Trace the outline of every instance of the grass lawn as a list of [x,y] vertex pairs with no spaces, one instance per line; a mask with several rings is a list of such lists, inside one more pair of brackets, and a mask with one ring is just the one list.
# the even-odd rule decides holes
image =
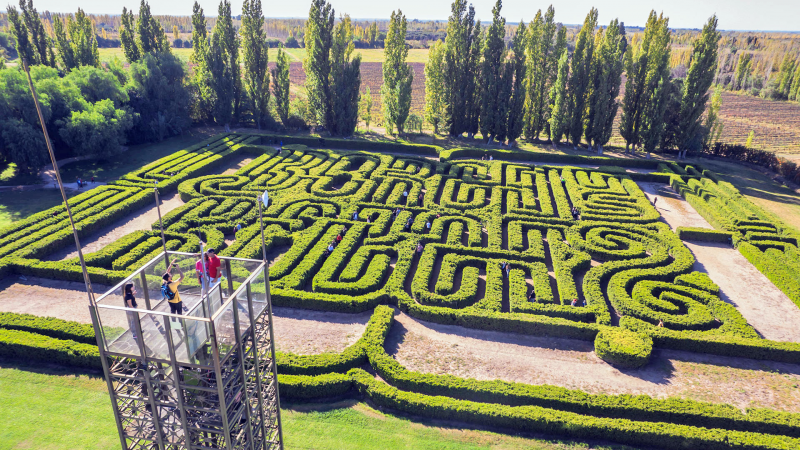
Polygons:
[[7,163],[0,163],[0,186],[14,186],[36,184],[41,183],[40,178],[37,174],[30,174],[20,173],[17,169],[17,165],[12,162]]
[[[27,191],[3,191],[0,195],[0,228],[6,227],[17,221],[24,219],[33,214],[50,208],[58,205],[62,203],[60,191],[53,189],[36,189]],[[67,191],[68,196],[72,192],[75,194],[81,193],[68,190]]]
[[189,128],[184,135],[167,139],[161,142],[131,146],[126,152],[109,159],[92,159],[75,162],[60,167],[61,176],[65,183],[74,183],[77,178],[90,179],[93,175],[97,181],[106,182],[111,181],[151,162],[197,143],[221,131],[201,128]]
[[[2,407],[3,425],[0,429],[0,445],[3,449],[74,450],[80,449],[117,450],[120,446],[104,380],[98,375],[75,372],[65,368],[32,366],[0,360],[0,403]],[[355,400],[331,404],[288,404],[282,411],[286,449],[342,450],[347,449],[370,450],[398,449],[429,450],[473,450],[484,449],[523,450],[632,449],[624,446],[601,446],[557,440],[530,439],[477,430],[456,428],[445,425],[427,426],[418,421],[383,413]]]

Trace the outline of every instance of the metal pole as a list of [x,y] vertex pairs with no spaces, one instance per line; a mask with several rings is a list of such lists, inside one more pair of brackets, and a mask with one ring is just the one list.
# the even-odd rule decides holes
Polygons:
[[95,305],[95,299],[90,280],[83,256],[79,239],[62,181],[55,156],[43,116],[41,111],[41,107],[31,78],[26,59],[22,58],[23,67],[26,73],[37,112],[42,128],[45,140],[62,197],[70,222],[82,270],[90,305]]
[[276,400],[277,404],[277,415],[278,429],[280,444],[280,449],[284,450],[284,443],[282,431],[282,425],[280,407],[280,399],[277,366],[275,351],[275,344],[273,326],[273,319],[271,302],[271,298],[269,278],[269,268],[266,263],[264,267],[265,275],[266,295],[267,303],[269,326],[270,342],[272,361],[272,370],[274,379]]
[[170,263],[169,258],[167,251],[165,236],[163,224],[162,217],[160,209],[160,201],[157,184],[158,180],[154,180],[154,192],[159,221],[159,225],[161,236],[163,249],[165,257],[165,267],[169,267]]
[[262,248],[262,260],[266,263],[267,259],[266,258],[266,251],[263,220],[262,207],[262,201],[259,196],[256,201],[258,204],[259,217]]
[[[206,274],[206,266],[204,257],[205,255],[204,243],[201,240],[200,245],[200,257],[202,272],[200,276],[201,292],[201,302],[203,302],[206,296],[207,288],[205,280]],[[210,279],[207,281],[210,282]]]

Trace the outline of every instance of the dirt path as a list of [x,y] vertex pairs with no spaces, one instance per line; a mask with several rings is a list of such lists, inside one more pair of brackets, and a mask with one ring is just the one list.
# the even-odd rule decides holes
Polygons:
[[223,175],[232,175],[236,173],[240,169],[248,164],[253,161],[253,158],[247,157],[237,161],[220,173]]
[[637,183],[651,203],[655,197],[659,197],[656,203],[656,209],[661,215],[664,221],[674,230],[681,226],[686,227],[696,227],[712,229],[714,228],[684,199],[669,185],[656,183],[639,182]]
[[273,307],[274,329],[277,350],[299,354],[317,354],[327,352],[340,352],[357,341],[362,336],[373,311],[356,314],[351,314],[313,311],[290,308],[283,308]]
[[706,273],[720,286],[722,299],[735,306],[748,322],[752,326],[766,339],[785,341],[800,342],[800,309],[764,275],[760,272],[737,250],[726,244],[694,241],[684,241],[685,245],[691,250],[696,259],[694,270]]
[[[48,316],[85,323],[91,323],[88,305],[88,298],[84,283],[45,279],[44,278],[28,277],[26,281],[17,276],[9,276],[0,281],[0,311],[32,314],[40,316]],[[93,283],[93,289],[97,295],[107,291],[110,287]]]
[[[152,205],[132,212],[116,222],[93,233],[89,236],[81,239],[82,251],[86,254],[95,252],[136,230],[151,230],[151,225],[159,219],[154,198]],[[161,210],[162,216],[185,203],[180,198],[180,194],[176,192],[162,199]],[[48,256],[45,260],[56,261],[78,257],[77,252],[72,245]]]
[[741,408],[757,406],[800,412],[800,391],[796,387],[800,380],[800,366],[674,351],[656,351],[650,364],[640,370],[620,371],[594,356],[592,342],[567,339],[525,336],[516,334],[475,330],[424,322],[399,313],[387,339],[387,350],[409,369],[427,373],[448,374],[485,380],[497,379],[534,384],[550,384],[593,393],[620,394],[645,394],[660,398],[674,396],[721,403],[729,403]]

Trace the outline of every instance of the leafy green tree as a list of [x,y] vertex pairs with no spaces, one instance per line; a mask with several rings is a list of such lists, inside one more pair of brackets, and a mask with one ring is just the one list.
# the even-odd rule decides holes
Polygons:
[[94,66],[99,67],[100,63],[99,54],[94,27],[92,23],[91,18],[86,15],[80,7],[75,15],[75,20],[68,20],[67,24],[74,67],[83,66]]
[[303,62],[304,69],[306,74],[306,85],[309,113],[317,123],[327,126],[332,120],[330,116],[331,111],[330,104],[331,93],[330,80],[330,71],[331,67],[330,58],[335,17],[333,7],[325,0],[312,0],[309,16],[305,26],[305,33],[306,57]]
[[273,91],[276,102],[276,109],[279,117],[285,126],[289,127],[290,109],[290,101],[289,97],[290,91],[289,64],[288,57],[281,44],[278,49],[276,67],[272,69],[272,81]]
[[780,69],[777,82],[778,86],[777,88],[779,96],[786,100],[789,96],[794,74],[796,67],[794,55],[789,52],[787,52],[784,56]]
[[711,98],[711,103],[709,109],[708,107],[705,123],[705,128],[707,131],[704,136],[704,146],[710,146],[719,141],[724,125],[719,115],[722,101],[721,97],[722,89],[718,87]]
[[128,135],[130,141],[135,143],[162,140],[166,137],[182,133],[191,123],[187,106],[189,102],[189,95],[183,84],[185,69],[183,63],[172,53],[158,52],[144,55],[139,62],[131,63],[128,82],[125,87],[130,98],[128,105],[139,115]]
[[790,90],[789,97],[788,95],[789,100],[796,100],[800,99],[800,60],[799,58],[795,65],[795,69],[793,79]]
[[579,145],[583,134],[587,111],[587,98],[590,94],[591,82],[591,72],[594,49],[594,43],[593,36],[597,23],[598,10],[593,7],[587,15],[577,38],[571,64],[571,74],[568,85],[568,113],[569,119],[568,132],[574,147]]
[[734,89],[739,90],[744,89],[747,81],[751,75],[753,54],[744,52],[740,54],[737,65],[734,85]]
[[[241,29],[243,53],[245,88],[250,100],[255,123],[259,130],[271,118],[269,104],[270,90],[268,62],[268,53],[269,49],[266,39],[266,33],[264,27],[264,19],[261,0],[244,0],[242,16],[242,25]],[[286,111],[288,116],[288,99],[286,105]]]
[[543,17],[539,9],[534,20],[527,29],[526,56],[526,65],[527,63],[525,86],[527,94],[525,106],[524,131],[525,135],[528,140],[538,139],[539,135],[544,128],[547,121],[550,110],[548,103],[549,88],[554,82],[558,59],[563,51],[557,54],[554,37],[558,28],[554,21],[554,9],[551,5]]
[[189,59],[193,66],[193,70],[189,84],[189,90],[192,101],[192,116],[198,123],[214,118],[213,110],[215,103],[215,93],[211,87],[211,75],[209,70],[210,58],[210,50],[206,20],[203,9],[196,0],[193,5],[192,24],[192,52]]
[[569,71],[568,58],[568,50],[564,49],[559,60],[558,69],[558,75],[555,82],[550,91],[550,102],[553,106],[548,120],[550,129],[550,140],[554,145],[560,141],[566,128],[568,116],[566,111],[567,103],[567,92],[566,88]]
[[339,24],[334,28],[330,56],[330,79],[329,84],[331,88],[329,121],[326,125],[333,135],[348,136],[353,134],[357,125],[359,116],[358,112],[360,83],[360,68],[361,58],[360,54],[352,55],[354,49],[353,38],[353,28],[349,15],[345,15]]
[[599,39],[595,44],[596,52],[592,68],[592,85],[585,134],[586,141],[590,147],[597,146],[598,150],[610,140],[613,129],[613,121],[619,106],[617,99],[620,89],[625,47],[625,41],[622,36],[618,20],[614,19],[609,25],[605,32],[598,30]]
[[[63,22],[56,16],[53,23],[54,37],[55,42],[58,52],[62,67],[66,71],[72,70],[76,66],[75,59],[71,43],[69,41]],[[68,16],[67,19],[67,28],[72,19]]]
[[[219,6],[217,20],[212,35],[209,63],[209,71],[212,79],[210,83],[215,94],[214,117],[218,124],[224,125],[228,129],[231,122],[237,122],[239,117],[241,97],[241,82],[239,58],[240,40],[234,28],[231,13],[231,3],[227,0],[222,0]],[[230,102],[230,106],[225,104]]]
[[706,108],[707,101],[709,97],[709,89],[712,85],[717,68],[718,54],[718,46],[721,35],[717,30],[717,18],[715,14],[709,19],[699,37],[694,41],[691,61],[685,81],[683,82],[677,141],[679,150],[686,150],[693,141],[695,150],[699,150],[705,138],[704,134],[710,130],[704,130],[702,126],[702,115]]
[[405,41],[407,26],[407,19],[399,9],[396,13],[392,12],[385,41],[384,51],[385,57],[382,65],[383,73],[383,84],[381,88],[381,99],[383,107],[384,123],[387,133],[392,133],[395,126],[399,134],[403,132],[404,125],[409,113],[411,102],[411,87],[413,80],[413,70],[406,62],[408,51]]
[[521,20],[512,42],[513,52],[513,58],[507,64],[512,73],[506,77],[507,84],[510,86],[510,97],[507,116],[506,136],[509,142],[509,146],[522,135],[524,124],[524,111],[526,99],[526,91],[525,87],[527,66],[526,61],[526,39],[527,35],[526,26]]
[[484,140],[488,143],[499,134],[506,134],[502,131],[506,124],[506,117],[502,115],[504,107],[503,103],[507,102],[509,98],[502,98],[501,93],[503,86],[504,62],[507,54],[504,40],[505,36],[505,18],[501,17],[502,0],[497,0],[492,10],[492,22],[486,32],[486,37],[483,48],[483,60],[480,85],[482,89],[481,100],[480,130]]
[[445,50],[444,45],[440,40],[430,45],[428,57],[424,68],[425,78],[425,108],[424,112],[425,118],[434,128],[434,134],[438,134],[440,126],[446,122],[446,117],[444,68],[444,54]]
[[480,102],[475,102],[476,82],[476,72],[478,68],[476,61],[480,56],[479,38],[480,34],[480,27],[475,24],[475,10],[471,5],[467,8],[467,0],[454,0],[451,7],[444,47],[445,86],[446,126],[451,136],[459,136],[475,126],[473,118],[475,109],[473,102],[477,103],[478,112]]
[[367,85],[365,93],[361,95],[360,106],[360,117],[362,121],[363,120],[368,131],[369,129],[372,118],[372,107],[373,101],[370,89]]
[[141,53],[137,43],[136,32],[136,21],[133,12],[125,7],[124,6],[120,20],[120,29],[119,33],[121,45],[126,58],[129,63],[137,62],[141,57]]
[[7,13],[7,16],[12,36],[15,43],[15,48],[21,60],[28,63],[28,65],[33,65],[37,63],[34,48],[30,41],[27,28],[23,20],[15,8],[9,5]]
[[65,76],[65,81],[74,85],[79,89],[82,96],[86,101],[93,104],[102,100],[110,100],[118,109],[129,102],[129,96],[117,78],[113,73],[91,66],[83,66],[73,70]]
[[64,122],[60,132],[62,139],[80,155],[97,155],[110,156],[120,152],[126,141],[126,133],[133,127],[133,119],[126,109],[116,109],[113,101],[108,99],[98,101],[90,106],[86,111],[74,111]]
[[20,11],[29,35],[29,41],[33,49],[33,59],[32,64],[40,64],[54,67],[55,63],[52,52],[50,48],[50,42],[46,33],[38,12],[33,6],[32,0],[19,0]]
[[670,52],[670,33],[668,25],[668,18],[662,15],[658,18],[652,31],[654,35],[649,51],[647,69],[645,80],[645,90],[646,100],[643,104],[642,119],[640,133],[640,138],[645,152],[649,153],[655,150],[656,146],[661,143],[665,127],[664,116],[668,103],[671,87],[669,66]]
[[470,52],[467,67],[465,92],[466,98],[466,107],[465,130],[469,138],[473,138],[479,132],[479,124],[481,109],[481,95],[482,91],[480,87],[481,69],[481,59],[484,37],[480,23],[478,20],[473,29],[470,41]]

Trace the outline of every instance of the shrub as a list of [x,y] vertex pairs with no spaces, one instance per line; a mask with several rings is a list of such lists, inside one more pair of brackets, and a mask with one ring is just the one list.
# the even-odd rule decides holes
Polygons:
[[600,330],[595,340],[595,351],[596,355],[605,361],[613,365],[624,368],[638,368],[647,364],[651,355],[653,344],[653,339],[649,336],[621,328],[604,327]]

